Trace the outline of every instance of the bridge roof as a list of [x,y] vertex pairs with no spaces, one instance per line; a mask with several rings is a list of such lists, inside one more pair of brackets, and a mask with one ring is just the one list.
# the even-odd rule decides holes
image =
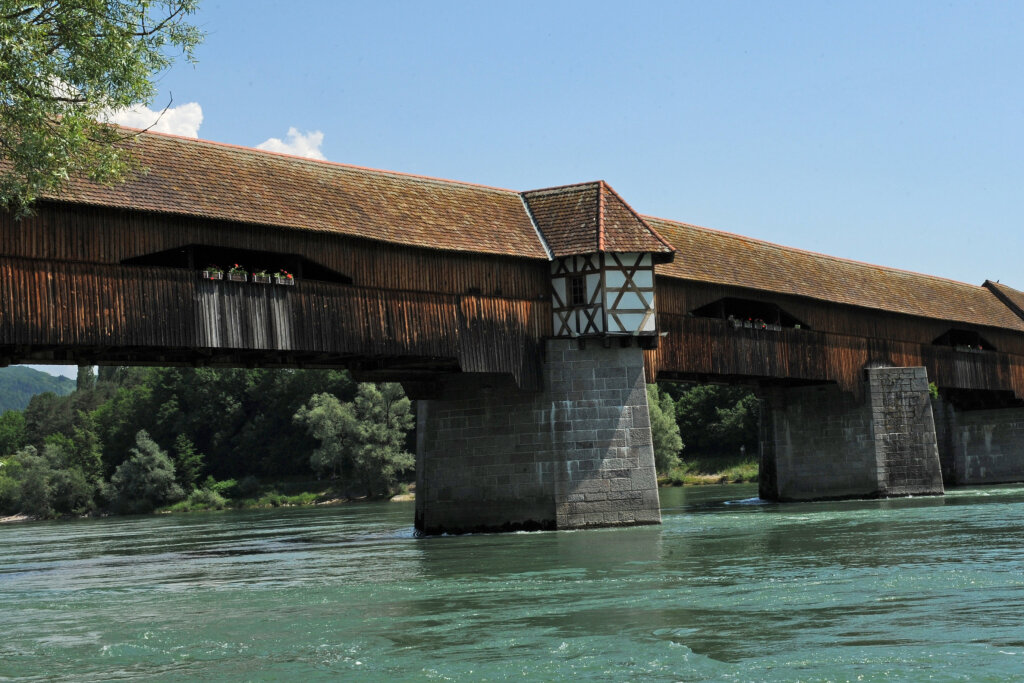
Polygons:
[[[675,247],[681,256],[672,262],[658,267],[658,274],[684,279],[806,297],[825,301],[936,319],[1024,331],[1024,321],[986,287],[804,251],[734,234],[652,217],[645,217],[646,221]],[[1024,304],[1024,293],[1006,288],[1021,298],[1017,300]]]
[[88,204],[344,234],[418,247],[547,259],[547,255],[517,191],[361,168],[164,134],[142,133],[135,140],[138,159],[148,172],[120,185],[106,186],[79,179],[72,181],[61,195],[52,199]]
[[603,181],[523,192],[358,167],[157,133],[141,133],[134,138],[138,157],[147,172],[125,183],[108,187],[77,178],[54,200],[340,234],[417,247],[542,259],[561,256],[599,251],[648,251],[668,262],[676,249],[681,257],[659,266],[660,275],[752,289],[931,318],[1024,331],[1024,293],[994,282],[979,286],[827,256],[665,219],[639,216]]
[[671,260],[674,249],[659,235],[604,181],[592,182],[524,192],[523,196],[532,215],[555,257],[602,252],[649,252],[659,255],[662,261]]
[[1024,292],[1012,288],[998,282],[986,281],[983,285],[995,293],[997,297],[1013,310],[1024,319]]

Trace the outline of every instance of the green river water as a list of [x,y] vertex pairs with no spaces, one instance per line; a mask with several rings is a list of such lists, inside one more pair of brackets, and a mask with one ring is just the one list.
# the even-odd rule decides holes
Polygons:
[[774,505],[758,503],[754,486],[662,489],[664,524],[660,527],[415,539],[412,503],[385,503],[297,509],[150,516],[0,525],[0,680],[566,680],[939,680],[1024,680],[1024,487],[963,488],[937,498]]

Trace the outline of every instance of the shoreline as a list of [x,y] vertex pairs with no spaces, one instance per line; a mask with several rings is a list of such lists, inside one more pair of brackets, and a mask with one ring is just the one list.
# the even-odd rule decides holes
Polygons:
[[[337,506],[365,502],[380,502],[382,499],[350,498],[333,498],[304,504],[304,503],[287,502],[278,505],[266,504],[235,506],[227,505],[221,508],[207,507],[184,510],[158,509],[146,514],[159,515],[230,510],[249,510],[279,508],[329,506]],[[671,488],[683,486],[728,485],[752,482],[730,480],[726,475],[717,474],[715,475],[690,475],[685,482],[673,481],[664,477],[659,479],[658,488]],[[100,514],[58,518],[51,520],[40,519],[26,514],[16,514],[7,516],[0,516],[0,524],[40,521],[58,521],[94,517],[118,517],[123,515]],[[415,492],[399,493],[389,498],[385,502],[415,502]]]

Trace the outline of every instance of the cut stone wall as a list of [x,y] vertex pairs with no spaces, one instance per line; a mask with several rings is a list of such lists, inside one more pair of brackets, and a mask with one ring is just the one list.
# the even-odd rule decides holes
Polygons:
[[941,441],[943,460],[951,462],[946,481],[955,485],[994,484],[1024,481],[1024,408],[1008,408],[977,410],[959,410],[943,400],[935,400],[936,413],[941,413],[943,417],[937,420],[937,430],[946,437]]
[[863,400],[832,385],[766,389],[763,413],[760,497],[782,501],[840,498],[937,494],[943,491],[925,368],[881,368],[868,370]]
[[894,496],[939,494],[944,492],[926,369],[922,367],[880,368],[867,370],[868,395],[872,416],[872,426],[877,460],[879,496]]
[[456,397],[418,402],[416,528],[423,533],[457,533],[488,530],[555,529],[660,523],[660,513],[641,349],[635,346],[606,348],[591,341],[582,350],[575,340],[548,340],[546,347],[543,392],[529,393],[485,378],[476,383],[466,375]]
[[773,388],[766,391],[766,408],[761,419],[770,421],[770,437],[761,445],[766,451],[762,457],[773,462],[775,478],[774,490],[761,486],[760,496],[766,499],[786,501],[867,496],[877,493],[877,464],[870,421],[871,412],[850,393],[841,391],[835,384],[809,387]]

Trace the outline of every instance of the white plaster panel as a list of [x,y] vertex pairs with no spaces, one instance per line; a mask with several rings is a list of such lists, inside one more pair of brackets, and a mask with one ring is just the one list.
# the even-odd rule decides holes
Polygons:
[[618,292],[607,292],[607,305],[610,310],[646,309],[651,307],[646,302],[639,297],[636,293],[631,291],[623,293],[618,305],[613,308],[612,304],[618,296]]
[[653,270],[649,269],[642,269],[633,274],[633,283],[637,286],[643,288],[653,286]]
[[617,288],[622,287],[625,283],[625,277],[623,272],[618,270],[608,270],[606,273],[606,287],[613,288]]
[[632,332],[637,330],[643,321],[644,314],[617,314],[617,318],[621,321],[625,329],[624,331]]
[[553,289],[563,303],[568,301],[566,294],[566,287],[567,279],[559,277],[552,280]]

